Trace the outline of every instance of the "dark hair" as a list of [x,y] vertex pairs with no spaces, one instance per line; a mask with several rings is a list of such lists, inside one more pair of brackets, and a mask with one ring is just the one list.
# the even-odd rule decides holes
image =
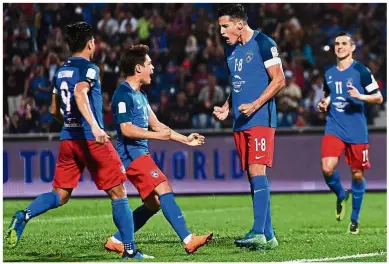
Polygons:
[[343,31],[339,32],[336,36],[335,39],[338,37],[342,36],[346,36],[350,38],[350,41],[352,45],[355,45],[355,41],[353,39],[352,35],[349,33],[345,31]]
[[232,18],[237,18],[247,22],[248,17],[243,5],[241,4],[228,4],[218,9],[218,17],[226,16],[230,16]]
[[73,53],[83,51],[88,41],[92,39],[93,39],[92,29],[91,25],[85,22],[77,22],[77,23],[66,25],[63,31],[64,40],[68,43],[70,51]]
[[121,71],[123,71],[126,76],[131,76],[135,75],[135,66],[138,64],[144,65],[146,58],[146,56],[149,52],[149,46],[145,45],[140,44],[140,45],[131,46],[123,51],[120,61],[120,65]]

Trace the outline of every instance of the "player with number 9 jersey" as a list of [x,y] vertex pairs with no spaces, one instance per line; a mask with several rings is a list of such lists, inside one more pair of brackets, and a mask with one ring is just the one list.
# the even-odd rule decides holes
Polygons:
[[102,102],[101,85],[99,79],[99,68],[92,62],[82,57],[70,57],[57,71],[53,78],[54,88],[53,93],[60,94],[61,104],[61,109],[64,114],[64,125],[61,132],[60,140],[73,139],[77,139],[96,140],[91,131],[91,127],[80,112],[77,106],[75,98],[75,88],[78,83],[82,82],[86,82],[90,85],[90,89],[88,96],[91,108],[99,127],[103,129],[102,108]]

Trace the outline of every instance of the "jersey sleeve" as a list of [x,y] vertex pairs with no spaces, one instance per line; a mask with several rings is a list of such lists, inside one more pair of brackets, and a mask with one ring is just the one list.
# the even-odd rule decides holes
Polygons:
[[99,79],[99,71],[98,67],[94,65],[88,64],[80,71],[79,82],[88,82],[91,88]]
[[361,80],[361,84],[369,95],[370,94],[377,92],[379,88],[378,84],[375,79],[373,75],[370,70],[366,67],[363,67],[361,71],[360,70]]
[[262,57],[265,67],[266,68],[268,68],[274,65],[278,64],[282,64],[282,61],[281,61],[276,43],[270,38],[264,35],[259,34],[256,38],[257,43],[259,48],[259,51]]
[[115,123],[118,125],[122,123],[130,122],[131,124],[133,121],[133,107],[134,103],[132,97],[128,95],[124,95],[119,99],[114,101],[112,106],[116,108],[114,112],[116,112],[115,119]]
[[53,88],[52,92],[53,94],[57,94],[58,95],[59,93],[58,88],[56,86],[56,82],[57,78],[56,77],[57,73],[56,72],[51,83]]

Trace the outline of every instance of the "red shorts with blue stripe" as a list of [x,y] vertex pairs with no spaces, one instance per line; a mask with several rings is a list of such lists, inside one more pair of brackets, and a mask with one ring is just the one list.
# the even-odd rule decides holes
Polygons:
[[126,170],[127,177],[130,182],[134,185],[143,200],[151,194],[158,185],[168,180],[164,174],[158,167],[152,158],[150,154],[146,154],[140,156],[130,163]]
[[355,144],[347,143],[343,141],[339,138],[333,135],[327,134],[322,138],[321,149],[321,158],[331,157],[335,157],[339,158],[344,149],[345,151],[345,159],[347,163],[352,169],[357,170],[367,169],[371,168],[371,166],[368,155],[369,144]]
[[53,187],[66,189],[67,188],[76,188],[83,171],[86,167],[91,175],[96,185],[99,190],[108,190],[120,184],[126,180],[126,177],[123,165],[118,155],[111,142],[107,142],[103,146],[91,140],[79,139],[81,140],[62,140],[60,143],[59,153],[54,176]]

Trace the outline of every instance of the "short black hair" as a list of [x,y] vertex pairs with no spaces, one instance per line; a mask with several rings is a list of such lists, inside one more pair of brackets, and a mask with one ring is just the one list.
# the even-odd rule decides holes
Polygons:
[[338,37],[342,36],[346,36],[350,38],[350,41],[352,45],[355,45],[355,42],[351,34],[345,31],[340,31],[342,32],[339,32],[336,36],[334,40]]
[[247,22],[248,17],[243,5],[241,4],[228,4],[218,9],[218,17],[227,16],[229,16],[234,19],[235,18],[242,19],[242,20]]
[[63,30],[63,34],[64,40],[68,43],[70,51],[73,53],[83,51],[88,41],[93,40],[92,26],[89,24],[85,22],[78,22],[76,23],[67,25]]
[[140,45],[131,46],[123,51],[120,61],[120,67],[121,71],[126,75],[124,76],[131,76],[135,75],[135,66],[138,64],[144,65],[146,58],[146,56],[149,52],[149,46],[145,45],[140,44]]

